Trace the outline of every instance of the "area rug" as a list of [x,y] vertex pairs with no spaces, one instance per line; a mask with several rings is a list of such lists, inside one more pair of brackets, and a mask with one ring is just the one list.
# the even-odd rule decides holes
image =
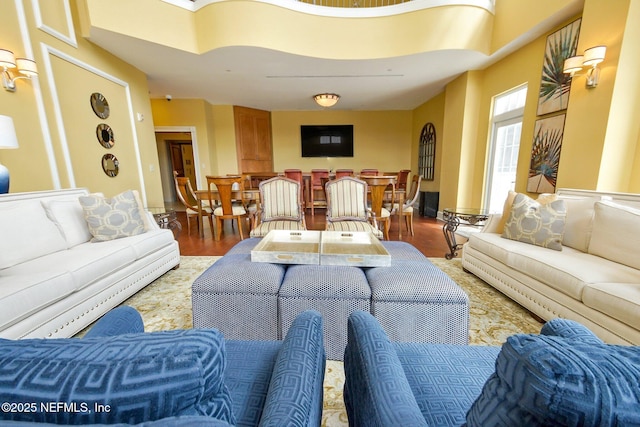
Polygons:
[[[442,270],[468,293],[470,301],[470,345],[501,345],[507,337],[516,333],[538,333],[542,325],[532,317],[530,313],[478,278],[462,270],[460,259],[447,260],[443,258],[430,258],[431,262]],[[146,331],[153,331],[192,328],[191,299],[191,283],[219,257],[207,257],[181,257],[180,269],[171,270],[127,300],[123,304],[136,308],[142,315]],[[344,380],[343,363],[338,361],[328,361],[325,375],[324,390],[324,405],[322,426],[331,427],[349,426],[342,396]]]

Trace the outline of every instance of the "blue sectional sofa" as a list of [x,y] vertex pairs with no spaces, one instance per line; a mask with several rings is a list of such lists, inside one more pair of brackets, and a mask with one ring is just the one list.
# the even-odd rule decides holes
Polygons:
[[544,325],[540,335],[514,335],[501,347],[413,343],[392,343],[376,319],[366,312],[355,312],[348,320],[348,342],[345,353],[345,379],[344,396],[350,427],[416,426],[640,426],[640,347],[609,345],[605,344],[585,327],[573,321],[557,318]]
[[0,340],[0,402],[4,402],[0,411],[0,425],[33,425],[53,424],[171,426],[319,426],[321,422],[325,359],[321,317],[318,312],[306,311],[297,317],[283,341],[247,341],[225,340],[216,329],[200,329],[144,333],[140,315],[132,308],[120,307],[106,314],[82,339],[49,339]]

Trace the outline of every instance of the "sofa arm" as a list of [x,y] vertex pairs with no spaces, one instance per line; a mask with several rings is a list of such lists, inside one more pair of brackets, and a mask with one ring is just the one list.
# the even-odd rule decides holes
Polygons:
[[309,310],[298,315],[287,332],[277,356],[259,426],[320,426],[321,422],[323,401],[323,385],[326,359],[324,350],[322,317],[318,312]]
[[483,227],[480,232],[491,233],[502,233],[502,230],[498,230],[499,224],[502,218],[502,214],[490,214]]
[[396,352],[385,332],[378,322],[371,314],[358,310],[350,316],[348,322],[348,341],[344,357],[345,374],[344,399],[350,426],[376,426],[380,427],[409,426],[427,426],[407,379]]
[[85,334],[84,338],[115,336],[130,333],[139,333],[144,332],[144,327],[142,319],[140,315],[134,308],[127,306],[120,306],[108,312],[96,322],[94,326]]

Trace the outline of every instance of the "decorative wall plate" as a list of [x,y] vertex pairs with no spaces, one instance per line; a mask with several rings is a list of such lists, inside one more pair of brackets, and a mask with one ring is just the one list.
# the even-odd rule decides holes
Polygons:
[[119,169],[119,162],[117,158],[112,154],[105,154],[102,158],[102,168],[106,175],[110,177],[114,177],[118,175]]
[[104,119],[108,118],[110,113],[109,105],[105,97],[100,93],[91,93],[90,102],[93,110],[96,115],[101,118]]
[[115,143],[113,132],[109,125],[105,124],[99,124],[96,129],[96,135],[101,145],[106,148],[109,149],[113,147]]

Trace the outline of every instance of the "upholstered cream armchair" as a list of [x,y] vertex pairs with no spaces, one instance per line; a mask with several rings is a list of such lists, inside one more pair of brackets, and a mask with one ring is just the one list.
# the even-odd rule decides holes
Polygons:
[[326,230],[331,231],[364,231],[373,233],[377,238],[383,238],[383,232],[378,229],[376,219],[367,206],[367,182],[351,177],[344,177],[339,179],[330,181],[326,183],[327,204],[327,213]]
[[275,177],[259,183],[260,199],[260,208],[254,218],[254,223],[250,235],[252,237],[264,237],[270,230],[306,230],[306,226],[304,212],[301,207],[301,190],[300,183],[291,179],[283,177]]

